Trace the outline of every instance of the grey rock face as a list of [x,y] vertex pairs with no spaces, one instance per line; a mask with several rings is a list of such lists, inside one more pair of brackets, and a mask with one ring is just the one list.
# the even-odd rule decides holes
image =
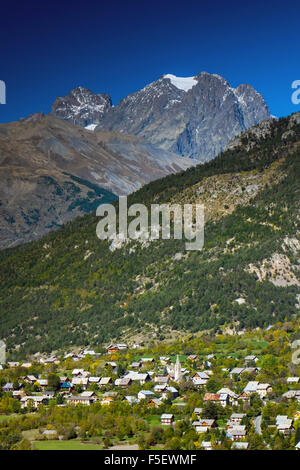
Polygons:
[[126,97],[115,107],[109,109],[102,117],[98,128],[118,131],[143,137],[155,145],[165,150],[171,151],[179,155],[196,159],[202,161],[208,161],[222,151],[231,140],[249,128],[270,117],[269,109],[262,96],[249,85],[241,85],[236,88],[232,88],[227,81],[218,75],[203,72],[196,76],[184,79],[170,75],[165,75],[141,90]]
[[110,96],[106,94],[95,94],[90,90],[82,87],[78,87],[70,91],[70,93],[64,97],[58,97],[55,101],[52,107],[52,114],[60,118],[71,121],[74,124],[85,127],[90,125],[99,123],[104,113],[111,108],[112,104]]
[[273,123],[275,119],[273,118],[262,121],[257,125],[252,127],[245,132],[242,136],[239,136],[230,141],[224,150],[231,150],[243,144],[247,151],[255,147],[260,139],[265,138],[271,134],[272,128]]

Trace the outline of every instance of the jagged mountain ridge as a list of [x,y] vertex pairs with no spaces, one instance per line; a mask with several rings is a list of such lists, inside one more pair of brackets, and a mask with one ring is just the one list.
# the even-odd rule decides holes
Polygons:
[[[116,130],[123,133],[139,136],[146,139],[156,146],[184,157],[188,157],[203,161],[208,161],[222,151],[231,140],[253,126],[271,117],[268,107],[261,95],[249,85],[243,84],[235,88],[231,87],[227,80],[216,74],[202,72],[194,77],[178,77],[168,74],[123,99],[114,107],[109,106],[93,120],[93,106],[84,109],[85,119],[78,124],[86,126],[88,122],[92,129],[98,123],[98,129]],[[77,122],[77,106],[73,114],[68,104],[64,107],[64,101],[59,101],[59,113],[56,105],[53,106],[52,113],[62,118]],[[90,91],[80,87],[74,91],[80,96],[86,93],[86,97],[83,101],[94,102]],[[100,95],[94,95],[95,100]]]
[[166,75],[139,91],[125,98],[116,106],[103,115],[99,128],[114,129],[119,131],[144,137],[155,145],[183,156],[193,158],[202,161],[210,160],[225,148],[229,141],[249,128],[270,117],[270,112],[262,96],[249,85],[241,85],[236,88],[232,88],[227,81],[218,75],[203,72],[198,75],[189,79],[185,82],[171,75]]
[[38,238],[50,230],[92,210],[102,202],[107,202],[117,197],[113,195],[128,194],[138,189],[144,184],[170,173],[186,169],[189,165],[188,161],[170,153],[156,148],[151,144],[136,137],[108,131],[100,131],[92,132],[50,115],[46,116],[38,114],[18,122],[0,125],[0,248],[11,246]]

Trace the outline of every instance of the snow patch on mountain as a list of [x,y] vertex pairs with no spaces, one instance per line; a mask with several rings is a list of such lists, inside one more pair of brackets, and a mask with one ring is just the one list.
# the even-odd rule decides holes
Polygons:
[[170,74],[166,74],[163,78],[169,79],[174,86],[179,89],[186,91],[186,92],[190,90],[194,86],[198,83],[195,77],[178,77],[174,75]]
[[99,125],[97,124],[90,124],[86,126],[85,125],[85,129],[92,131],[96,130],[94,129]]

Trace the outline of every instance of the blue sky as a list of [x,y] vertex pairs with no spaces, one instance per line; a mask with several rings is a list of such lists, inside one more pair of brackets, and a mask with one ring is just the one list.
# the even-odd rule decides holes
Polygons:
[[39,111],[49,112],[52,103],[57,96],[64,96],[70,89],[80,85],[85,86],[98,93],[105,92],[111,94],[114,104],[128,94],[137,90],[166,73],[171,73],[180,76],[192,76],[202,71],[217,73],[228,79],[233,87],[241,83],[249,83],[262,93],[274,115],[283,116],[300,110],[300,106],[293,105],[291,101],[291,85],[294,80],[300,80],[299,42],[300,4],[289,0],[214,1],[190,0],[152,0],[68,1],[36,3],[29,0],[1,6],[1,56],[0,79],[7,83],[7,105],[0,105],[0,122],[9,122]]

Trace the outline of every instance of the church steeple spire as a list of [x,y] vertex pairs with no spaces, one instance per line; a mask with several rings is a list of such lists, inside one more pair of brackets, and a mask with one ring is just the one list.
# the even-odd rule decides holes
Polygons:
[[180,380],[181,376],[181,364],[179,359],[179,355],[177,355],[177,357],[175,365],[174,374],[174,378],[175,382],[178,382]]

